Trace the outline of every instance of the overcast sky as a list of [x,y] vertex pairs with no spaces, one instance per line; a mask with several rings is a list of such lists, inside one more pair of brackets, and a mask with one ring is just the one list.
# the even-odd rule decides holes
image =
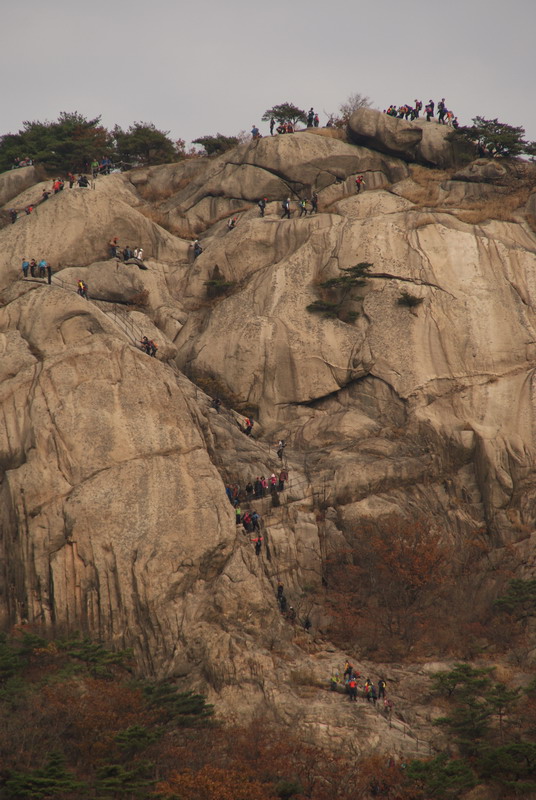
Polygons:
[[525,127],[527,138],[536,140],[535,64],[536,0],[359,0],[87,0],[4,0],[1,15],[3,35],[0,51],[2,90],[0,134],[18,131],[24,120],[55,120],[60,111],[78,111],[90,118],[100,115],[106,128],[117,123],[125,128],[135,121],[147,121],[185,141],[218,132],[231,136],[256,124],[267,133],[267,124],[259,122],[265,109],[287,100],[306,110],[313,105],[323,123],[355,91],[369,96],[376,108],[383,109],[390,104],[444,98],[464,125],[478,115]]

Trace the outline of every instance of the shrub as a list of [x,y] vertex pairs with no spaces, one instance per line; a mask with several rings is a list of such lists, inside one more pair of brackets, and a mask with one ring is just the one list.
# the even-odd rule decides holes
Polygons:
[[412,309],[418,306],[424,302],[424,298],[420,298],[413,295],[406,291],[403,291],[399,297],[397,301],[398,305],[407,307]]

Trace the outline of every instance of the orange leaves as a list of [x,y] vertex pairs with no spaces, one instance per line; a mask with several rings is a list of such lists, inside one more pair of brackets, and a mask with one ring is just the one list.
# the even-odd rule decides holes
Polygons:
[[272,800],[275,796],[269,788],[243,771],[229,768],[224,768],[208,765],[196,772],[189,770],[180,773],[172,773],[168,780],[158,784],[157,791],[165,800],[176,798],[183,800]]

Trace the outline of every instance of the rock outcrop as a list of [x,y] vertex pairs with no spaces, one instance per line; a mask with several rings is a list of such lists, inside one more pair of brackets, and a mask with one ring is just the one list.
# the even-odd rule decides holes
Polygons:
[[[450,164],[442,129],[409,125],[368,110],[351,118],[359,145],[303,132],[247,143],[215,159],[199,159],[98,178],[95,189],[66,189],[0,232],[0,522],[3,571],[0,592],[0,617],[4,625],[26,622],[62,630],[81,630],[119,646],[132,646],[142,672],[172,678],[207,692],[238,718],[252,716],[260,707],[297,726],[310,741],[342,740],[356,717],[318,688],[344,656],[324,640],[327,615],[321,601],[324,559],[356,538],[364,521],[426,513],[441,519],[446,535],[466,536],[482,530],[494,546],[536,539],[532,526],[536,502],[533,379],[536,362],[536,237],[526,219],[534,205],[524,172],[525,195],[506,222],[487,216],[487,182],[501,170],[480,162],[457,174],[440,173],[430,190],[408,163]],[[280,466],[273,444],[284,437],[290,481],[282,497],[253,501],[263,519],[261,556],[236,521],[224,485],[276,472]],[[312,313],[307,307],[327,295],[321,285],[359,262],[370,262],[369,277],[348,301],[349,315]],[[388,729],[384,718],[364,712],[359,721],[364,740],[412,753],[415,745],[402,721]],[[313,189],[319,193],[319,214],[281,220],[281,199],[308,196]],[[20,258],[45,256],[54,267],[53,283],[20,278]],[[282,618],[274,594],[280,579],[299,618],[313,622],[309,634]],[[144,262],[121,263],[107,257],[110,237],[144,249]],[[158,341],[160,357],[152,359],[135,346],[143,334]],[[431,740],[428,711],[416,709],[408,717]],[[302,698],[293,673],[309,674],[316,695]],[[42,189],[21,184],[8,202],[22,203]],[[409,698],[422,669],[389,668],[404,674]],[[255,418],[253,437],[247,439],[240,428],[246,411]],[[464,222],[463,211],[477,201],[482,219]],[[89,302],[74,292],[79,276],[90,286]],[[190,237],[200,235],[203,252],[194,261]],[[217,414],[206,391],[224,398],[224,410]],[[356,174],[365,174],[366,192],[355,195]],[[263,219],[255,203],[263,195],[269,200]],[[226,218],[237,213],[238,225],[229,232]],[[208,292],[217,264],[221,281]],[[502,188],[511,193],[515,170]],[[438,143],[426,135],[439,129]]]

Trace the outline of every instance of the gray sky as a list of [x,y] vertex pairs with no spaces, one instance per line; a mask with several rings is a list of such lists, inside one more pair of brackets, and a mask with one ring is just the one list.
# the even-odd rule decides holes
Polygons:
[[259,120],[267,108],[287,100],[306,110],[313,105],[324,125],[327,112],[335,112],[352,92],[368,95],[376,107],[444,97],[463,125],[478,115],[525,127],[528,139],[536,140],[536,108],[534,84],[534,34],[536,30],[536,0],[449,0],[195,0],[26,0],[4,4],[1,14],[3,33],[0,54],[3,99],[0,114],[0,134],[18,131],[24,120],[55,120],[60,111],[78,111],[89,117],[101,115],[105,127],[147,120],[176,138],[191,139],[219,131],[230,136],[257,123],[263,133],[269,129]]

